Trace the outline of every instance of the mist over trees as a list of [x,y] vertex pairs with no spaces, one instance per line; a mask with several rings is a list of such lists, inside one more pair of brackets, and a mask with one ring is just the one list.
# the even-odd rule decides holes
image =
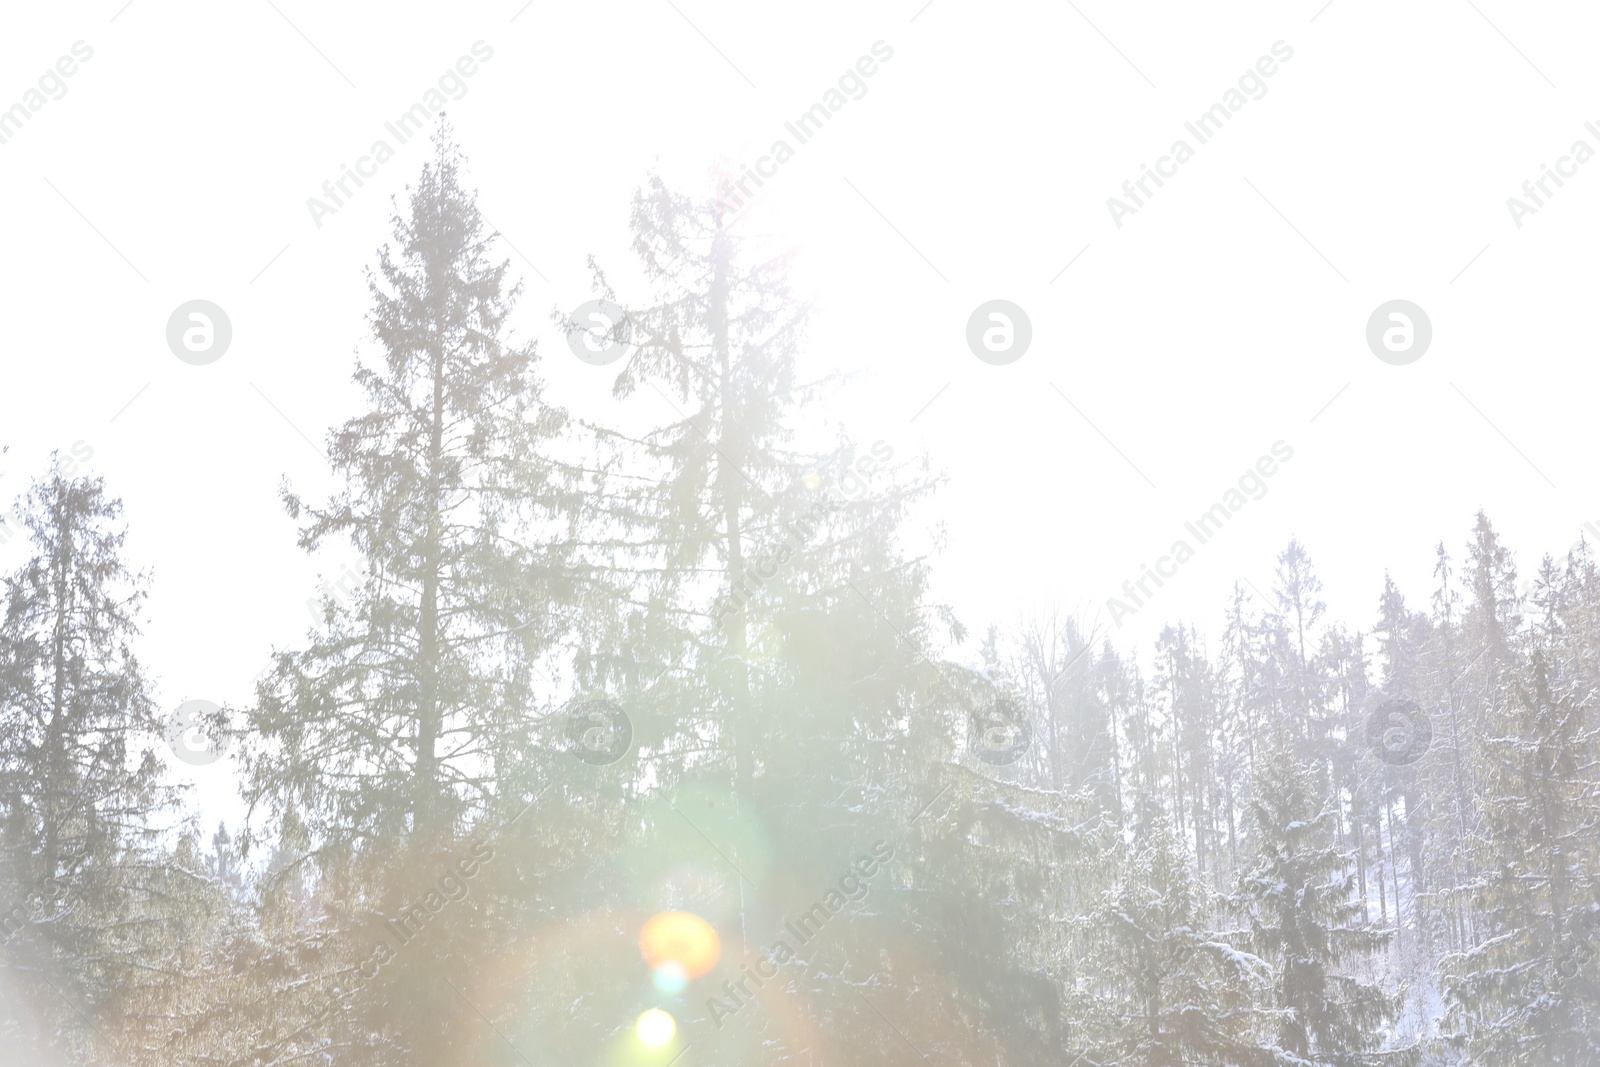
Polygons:
[[[1269,602],[1235,587],[1214,642],[1176,621],[1146,651],[1120,647],[1063,613],[970,634],[899,531],[941,483],[928,466],[827,423],[830,382],[806,377],[808,302],[789,288],[786,262],[709,204],[648,178],[629,213],[640,286],[593,260],[594,295],[629,308],[629,351],[612,371],[618,408],[647,393],[653,425],[575,419],[543,383],[542,352],[511,329],[521,293],[444,130],[368,273],[370,341],[353,373],[363,402],[325,441],[339,489],[321,501],[284,487],[285,527],[308,553],[334,543],[359,558],[359,589],[323,599],[320,619],[229,713],[249,822],[229,829],[183,809],[182,780],[160,757],[167,722],[137,648],[140,603],[152,582],[124,552],[121,506],[100,478],[44,471],[20,501],[27,559],[4,579],[0,644],[0,1052],[3,1063],[261,1067],[314,1064],[1000,1064],[1027,1067],[1586,1065],[1600,1063],[1600,709],[1600,573],[1588,547],[1539,562],[1531,587],[1482,513],[1458,548],[1432,546],[1435,583],[1419,603],[1386,578],[1365,620],[1331,619],[1312,557],[1297,540],[1281,551]],[[694,914],[716,931],[716,962],[701,974],[647,967],[639,935],[652,915]],[[650,1008],[672,1015],[677,1035],[650,1046],[634,1030]]]

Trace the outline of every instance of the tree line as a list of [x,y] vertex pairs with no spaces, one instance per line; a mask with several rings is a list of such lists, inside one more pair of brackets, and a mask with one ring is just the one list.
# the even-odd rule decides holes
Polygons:
[[[1363,629],[1329,619],[1312,559],[1297,540],[1281,552],[1269,601],[1234,588],[1216,641],[1181,623],[1165,628],[1145,661],[1060,612],[975,635],[929,592],[932,561],[906,549],[899,527],[941,484],[927,462],[862,445],[815,413],[837,383],[802,375],[810,305],[787,284],[787,261],[705,204],[651,177],[630,206],[640,289],[620,294],[592,259],[595,294],[630,308],[630,346],[612,387],[619,409],[649,391],[654,423],[582,421],[565,411],[540,380],[540,353],[509,328],[521,292],[463,180],[463,160],[444,129],[368,275],[371,348],[354,370],[362,407],[326,439],[338,489],[325,501],[282,492],[302,549],[353,547],[358,580],[324,591],[315,627],[274,655],[251,700],[227,709],[249,819],[207,835],[159,754],[165,719],[136,648],[149,577],[124,558],[121,506],[98,477],[51,469],[19,501],[29,557],[5,580],[0,663],[0,1048],[7,1062],[176,1065],[668,1063],[1113,1065],[1117,1067],[1595,1064],[1600,888],[1594,689],[1600,666],[1600,576],[1586,542],[1521,584],[1511,553],[1481,513],[1459,552],[1439,543],[1429,601],[1414,606],[1388,578]],[[676,987],[651,979],[638,934],[653,914],[698,914],[720,938],[717,967]],[[639,1045],[633,1020],[652,1007],[671,1013],[679,1033],[660,1049]],[[834,889],[871,848],[871,892]],[[807,939],[780,936],[799,914],[820,914]]]

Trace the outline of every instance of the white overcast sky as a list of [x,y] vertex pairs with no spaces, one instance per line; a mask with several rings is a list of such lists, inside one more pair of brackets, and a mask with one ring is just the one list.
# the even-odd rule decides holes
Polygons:
[[[0,193],[6,206],[0,492],[9,500],[56,450],[82,440],[128,513],[130,560],[155,572],[142,650],[165,707],[190,698],[242,701],[271,648],[300,639],[318,572],[337,575],[340,556],[307,562],[276,496],[282,478],[317,498],[329,487],[325,463],[309,443],[356,410],[348,375],[364,336],[364,270],[389,234],[390,199],[418,174],[426,141],[414,139],[319,230],[305,205],[480,40],[494,50],[448,107],[485,214],[519,250],[512,268],[526,283],[518,334],[540,338],[553,400],[604,419],[613,371],[573,359],[549,317],[590,297],[586,256],[599,255],[625,299],[634,282],[626,226],[630,196],[652,167],[698,191],[718,160],[752,163],[880,40],[894,55],[762,191],[761,226],[801,251],[795,279],[819,304],[807,370],[855,370],[857,378],[818,414],[908,458],[926,451],[951,480],[916,525],[946,524],[935,589],[977,630],[1058,604],[1095,613],[1281,438],[1295,458],[1113,638],[1131,649],[1178,617],[1213,633],[1235,578],[1269,588],[1275,553],[1294,535],[1313,553],[1334,618],[1369,626],[1385,569],[1424,607],[1437,539],[1459,552],[1477,508],[1486,508],[1528,569],[1600,516],[1594,457],[1593,237],[1600,208],[1600,160],[1583,166],[1518,229],[1505,202],[1582,139],[1600,151],[1594,10],[1574,3],[1338,0],[1209,5],[923,1],[771,5],[698,0],[438,4],[100,0],[62,5],[9,5],[0,42],[0,110],[20,102],[79,40],[94,53],[0,150]],[[210,367],[182,364],[164,342],[168,315],[192,298],[217,302],[232,318],[232,348]],[[1368,315],[1390,299],[1413,300],[1432,318],[1432,348],[1408,367],[1380,363],[1364,342]],[[968,315],[991,298],[1016,302],[1032,320],[1032,347],[1007,367],[979,362],[964,342]],[[1184,131],[1281,40],[1294,54],[1208,144]],[[1196,154],[1119,230],[1105,202],[1182,137]],[[176,770],[218,797],[226,793],[231,762]]]

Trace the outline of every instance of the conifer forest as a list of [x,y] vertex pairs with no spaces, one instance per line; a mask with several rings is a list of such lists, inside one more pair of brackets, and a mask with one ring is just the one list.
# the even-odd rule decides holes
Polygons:
[[915,0],[791,5],[705,0],[462,0],[458,3],[112,1],[10,7],[0,52],[0,189],[5,195],[0,395],[0,1067],[1600,1067],[1600,520],[1593,473],[1592,234],[1600,222],[1600,118],[1586,89],[1600,14],[1564,0],[1416,5]]
[[[1020,1067],[1590,1065],[1600,1062],[1600,571],[1587,541],[1563,558],[1518,559],[1485,513],[1432,545],[1434,586],[1418,598],[1385,581],[1361,619],[1330,616],[1315,562],[1297,540],[1282,545],[1269,591],[1236,590],[1216,611],[1220,640],[1175,621],[1139,650],[1063,610],[979,631],[928,592],[937,559],[904,548],[902,517],[942,487],[937,468],[841,433],[824,441],[810,412],[833,385],[804,375],[809,308],[782,256],[756,255],[722,211],[649,177],[627,210],[648,292],[616,292],[596,262],[594,295],[629,307],[627,357],[613,365],[615,398],[653,389],[681,415],[638,431],[570,417],[543,386],[544,352],[508,336],[520,281],[463,177],[464,157],[441,129],[369,270],[368,345],[351,369],[364,401],[324,441],[337,493],[306,498],[286,479],[280,506],[306,552],[337,539],[365,562],[322,596],[302,642],[280,649],[240,706],[160,707],[136,650],[150,578],[128,552],[117,486],[60,464],[37,472],[8,519],[27,556],[5,579],[0,635],[0,899],[4,899],[4,1063],[231,1067],[568,1064],[994,1064]],[[155,754],[167,742],[198,763],[229,746],[248,818],[230,828],[178,805],[183,784]]]

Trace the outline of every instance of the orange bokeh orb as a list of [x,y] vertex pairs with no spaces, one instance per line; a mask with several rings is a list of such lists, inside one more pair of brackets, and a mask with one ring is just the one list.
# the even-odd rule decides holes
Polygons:
[[720,957],[720,941],[713,927],[698,916],[684,912],[666,912],[655,915],[643,927],[640,937],[640,947],[644,960],[653,971],[667,964],[676,964],[689,979],[697,978],[712,970]]

